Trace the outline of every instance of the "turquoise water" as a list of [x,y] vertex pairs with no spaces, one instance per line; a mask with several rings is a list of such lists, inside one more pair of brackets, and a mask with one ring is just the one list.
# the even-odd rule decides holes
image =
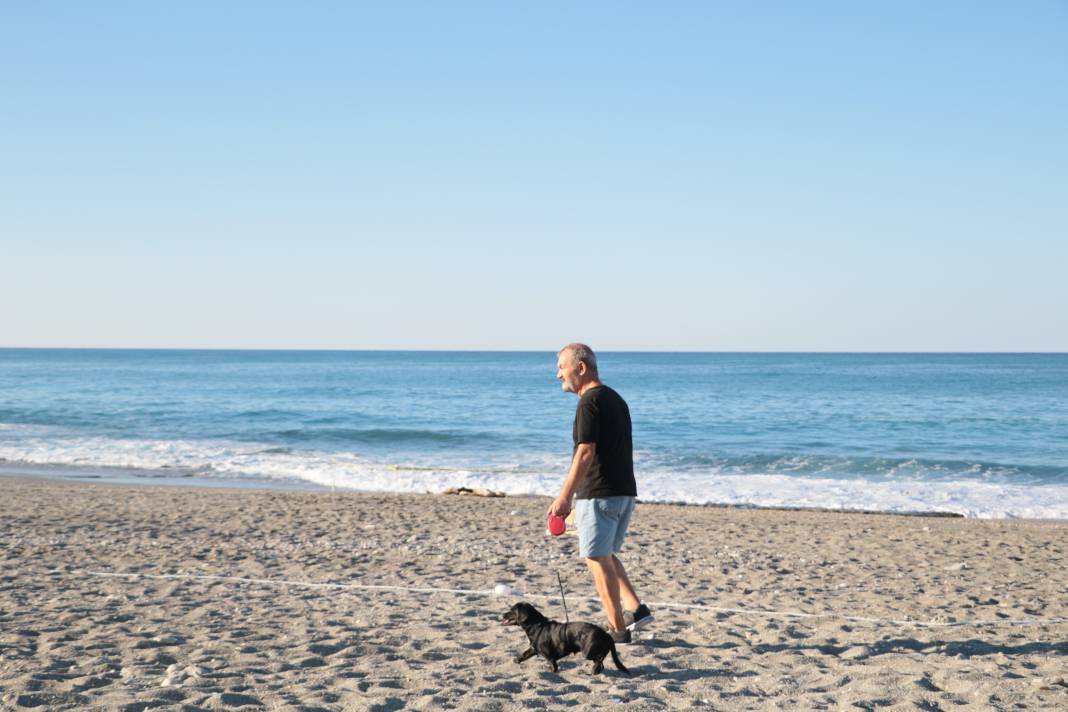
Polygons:
[[[305,481],[348,488],[434,491],[457,485],[486,486],[507,491],[550,494],[566,471],[575,398],[558,388],[554,353],[56,350],[0,349],[0,457],[10,465],[128,468],[147,481],[162,475]],[[607,353],[600,355],[602,377],[628,400],[632,411],[640,492],[644,499],[901,510],[947,509],[977,516],[1068,516],[1068,354],[773,354]]]

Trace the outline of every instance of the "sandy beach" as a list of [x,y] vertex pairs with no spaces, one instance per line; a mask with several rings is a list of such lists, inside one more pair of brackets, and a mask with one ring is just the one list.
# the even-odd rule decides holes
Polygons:
[[123,486],[0,477],[0,709],[175,709],[430,710],[595,709],[622,704],[628,710],[693,709],[1068,709],[1067,522],[991,520],[639,504],[624,556],[630,574],[658,620],[619,651],[632,676],[612,670],[591,678],[585,661],[567,657],[556,675],[538,658],[517,666],[511,658],[526,646],[522,632],[497,622],[517,596],[493,594],[498,585],[518,591],[552,618],[563,620],[556,575],[563,578],[571,620],[604,621],[572,536],[551,539],[543,532],[546,499]]

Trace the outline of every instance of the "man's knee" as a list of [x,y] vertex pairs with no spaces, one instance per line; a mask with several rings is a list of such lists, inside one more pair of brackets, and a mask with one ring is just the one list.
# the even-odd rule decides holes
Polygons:
[[615,577],[616,569],[614,557],[610,556],[590,557],[586,557],[585,560],[588,568],[596,575],[600,574],[609,577]]

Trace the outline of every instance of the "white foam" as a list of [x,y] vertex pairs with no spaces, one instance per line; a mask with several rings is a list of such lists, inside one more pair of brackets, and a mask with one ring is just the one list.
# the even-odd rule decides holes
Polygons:
[[[451,487],[487,488],[515,495],[555,495],[563,481],[568,464],[566,458],[537,454],[520,463],[497,463],[476,467],[444,467],[426,463],[387,463],[372,461],[354,454],[313,451],[288,451],[262,444],[168,440],[133,440],[102,438],[58,438],[41,429],[24,432],[8,442],[0,442],[0,459],[42,465],[69,465],[130,468],[166,472],[188,471],[205,477],[299,479],[329,487],[359,490],[406,492],[438,492]],[[639,490],[642,501],[785,507],[805,507],[896,512],[949,512],[977,518],[1033,518],[1068,519],[1068,485],[1018,485],[967,480],[926,482],[919,480],[872,481],[857,479],[799,477],[781,474],[723,474],[716,471],[679,473],[672,471],[643,469],[639,458]]]
[[1016,485],[962,480],[928,482],[916,480],[879,481],[814,478],[767,474],[735,475],[679,475],[668,473],[651,473],[642,478],[643,500],[700,504],[714,503],[768,507],[807,507],[852,510],[896,512],[948,512],[976,518],[1029,518],[1068,519],[1068,485]]

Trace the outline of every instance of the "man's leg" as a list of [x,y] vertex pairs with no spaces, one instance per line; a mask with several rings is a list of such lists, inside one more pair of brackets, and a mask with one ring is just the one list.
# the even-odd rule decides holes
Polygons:
[[[640,605],[640,601],[637,596],[621,562],[614,553],[611,558],[615,568],[620,590],[621,601],[625,609],[632,612],[636,611]],[[620,510],[617,527],[613,539],[613,552],[621,552],[624,541],[635,506],[635,498],[631,497],[620,498],[622,506]]]
[[611,555],[602,557],[586,557],[586,563],[593,576],[596,587],[611,628],[616,631],[625,631],[622,606],[620,600],[620,580],[617,572],[615,559]]
[[632,612],[637,610],[641,603],[635,592],[631,583],[620,560],[613,554],[611,558],[615,569],[619,592],[620,600],[624,609]]

